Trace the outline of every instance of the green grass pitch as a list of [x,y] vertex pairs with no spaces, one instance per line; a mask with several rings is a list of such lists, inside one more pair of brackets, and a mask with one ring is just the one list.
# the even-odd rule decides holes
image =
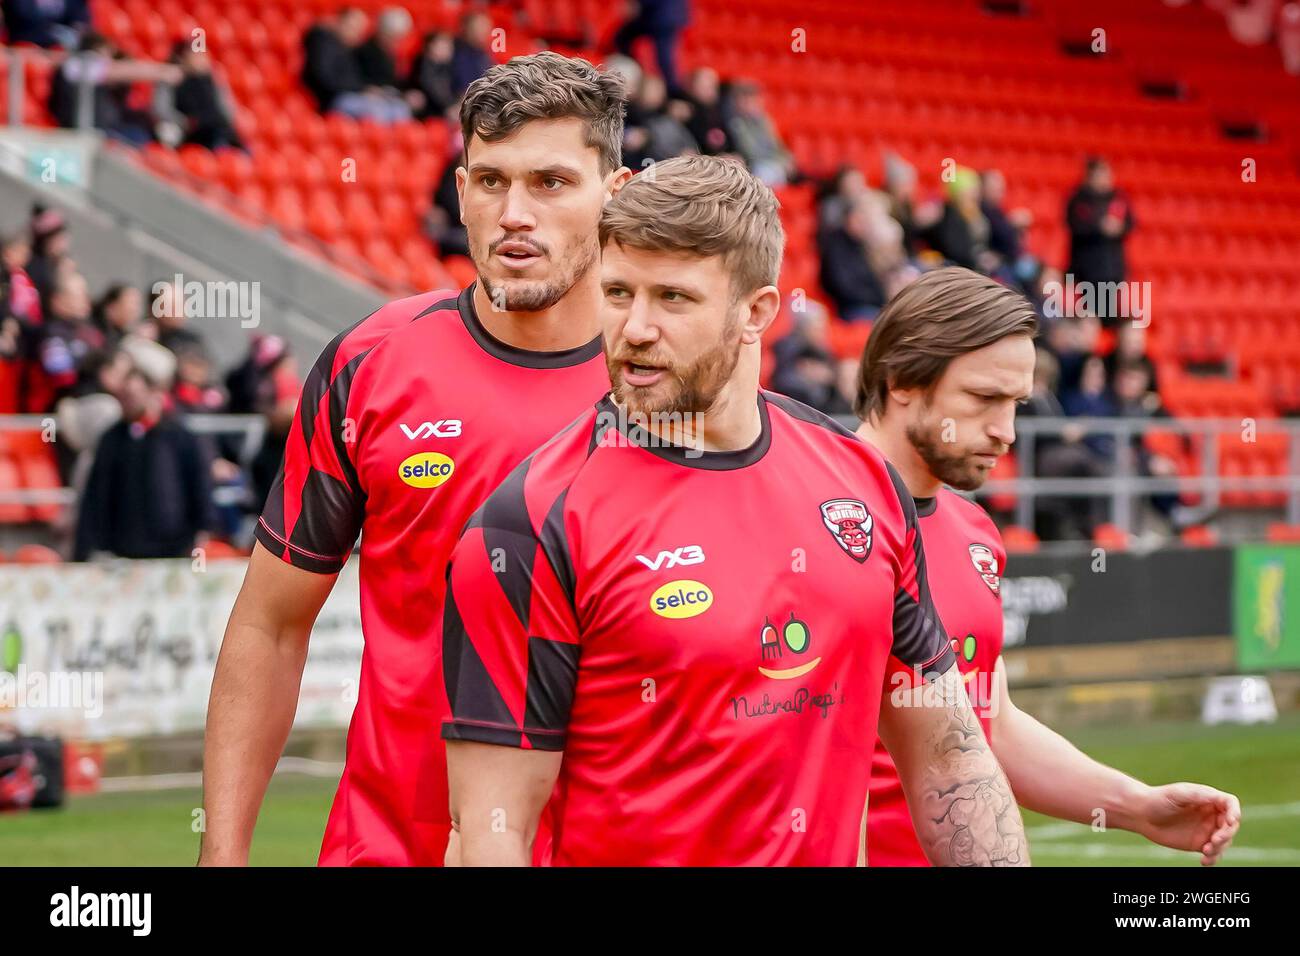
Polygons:
[[[1073,730],[1067,735],[1089,754],[1152,783],[1192,780],[1235,792],[1244,804],[1243,826],[1224,864],[1300,866],[1300,714],[1291,714],[1270,726],[1208,728],[1190,722]],[[63,810],[0,816],[0,865],[191,865],[196,858],[198,842],[195,812],[201,798],[197,789],[102,794],[74,798]],[[251,861],[254,865],[313,865],[334,787],[333,781],[284,774],[274,780],[258,823]],[[1081,865],[1112,866],[1157,865],[1198,865],[1196,856],[1155,847],[1130,833],[1102,832],[1025,812],[1033,862],[1040,866]]]

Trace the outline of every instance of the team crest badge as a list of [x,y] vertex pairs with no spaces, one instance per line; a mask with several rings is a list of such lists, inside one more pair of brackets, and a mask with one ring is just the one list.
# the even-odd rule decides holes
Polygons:
[[973,565],[991,591],[997,595],[1000,591],[1000,576],[996,557],[989,547],[973,543],[969,547],[969,551]]
[[873,519],[864,503],[854,499],[835,499],[821,504],[820,509],[825,526],[845,552],[859,563],[865,562],[871,551],[873,542]]

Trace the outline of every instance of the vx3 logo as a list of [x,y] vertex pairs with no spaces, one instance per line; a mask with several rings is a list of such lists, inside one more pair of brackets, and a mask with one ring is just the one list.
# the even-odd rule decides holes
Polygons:
[[413,429],[404,423],[400,423],[400,428],[409,440],[415,440],[432,437],[456,437],[462,434],[462,421],[453,419],[434,422],[425,421]]
[[680,565],[685,566],[696,565],[705,562],[705,556],[701,547],[692,545],[683,547],[670,551],[660,551],[653,560],[641,554],[636,554],[636,559],[652,571],[656,571],[662,568],[672,568]]

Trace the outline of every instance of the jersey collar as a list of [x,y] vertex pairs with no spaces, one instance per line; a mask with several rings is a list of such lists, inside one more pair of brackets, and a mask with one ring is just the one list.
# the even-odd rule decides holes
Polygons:
[[586,344],[571,349],[556,351],[533,351],[519,348],[500,341],[489,333],[477,316],[473,300],[473,292],[478,282],[474,282],[461,292],[457,300],[458,311],[468,332],[483,351],[500,360],[519,367],[534,369],[558,369],[582,364],[601,354],[603,341],[599,335]]
[[916,512],[918,517],[926,517],[934,514],[938,506],[938,495],[927,497],[913,497]]
[[771,445],[771,428],[767,401],[759,391],[757,398],[760,421],[760,434],[753,444],[743,449],[727,451],[702,451],[685,446],[666,443],[637,424],[630,422],[608,394],[598,404],[598,423],[604,422],[617,429],[631,445],[635,445],[664,460],[690,468],[712,471],[738,470],[754,464],[764,457]]

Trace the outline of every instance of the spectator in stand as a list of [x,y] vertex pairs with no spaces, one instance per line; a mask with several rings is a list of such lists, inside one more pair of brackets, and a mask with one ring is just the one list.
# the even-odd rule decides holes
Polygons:
[[[1121,417],[1153,420],[1170,418],[1168,411],[1164,408],[1150,381],[1148,364],[1138,361],[1119,363],[1113,378],[1117,413]],[[1179,474],[1176,460],[1148,448],[1142,434],[1132,436],[1131,445],[1136,473],[1144,477],[1174,478]],[[1177,493],[1162,492],[1150,495],[1152,506],[1168,520],[1173,521],[1179,502]]]
[[[1069,270],[1076,285],[1084,282],[1094,284],[1124,282],[1126,275],[1124,243],[1134,226],[1134,218],[1128,197],[1114,186],[1111,168],[1104,159],[1094,157],[1087,160],[1085,180],[1068,199],[1066,217],[1071,240]],[[1106,327],[1116,324],[1127,316],[1101,314],[1099,318]],[[1106,297],[1098,296],[1100,302]]]
[[[1034,441],[1034,474],[1040,477],[1055,478],[1078,478],[1101,477],[1108,473],[1107,462],[1085,443],[1085,432],[1078,425],[1067,425],[1060,435],[1038,435]],[[1035,531],[1042,539],[1089,538],[1100,517],[1099,501],[1092,499],[1040,497],[1036,500]],[[1062,418],[1065,414],[1058,397],[1058,365],[1052,353],[1040,348],[1037,352],[1031,396],[1017,412],[1017,419],[1032,417]]]
[[212,151],[226,147],[247,150],[236,130],[234,100],[225,84],[214,74],[211,60],[207,53],[196,49],[190,40],[180,40],[173,46],[172,61],[181,71],[182,77],[171,93],[171,112],[181,131],[181,143],[202,146]]
[[425,231],[436,246],[439,256],[459,255],[469,257],[467,230],[460,220],[460,208],[456,177],[456,173],[463,150],[463,132],[458,119],[459,105],[454,105],[446,111],[449,134],[443,170],[434,191],[433,200],[425,219]]
[[[68,394],[58,400],[53,410],[59,439],[55,444],[56,458],[64,484],[78,486],[83,483],[95,448],[103,433],[121,417],[119,397],[127,375],[133,367],[129,356],[119,348],[105,348],[90,353],[82,363],[78,382]],[[64,530],[69,531],[76,523],[69,523]]]
[[[407,81],[408,89],[419,92],[423,102],[416,114],[421,120],[443,117],[458,101],[452,67],[454,48],[454,39],[448,32],[437,31],[426,34],[420,53],[413,62]],[[458,127],[459,123],[451,123],[451,127]]]
[[916,168],[893,152],[886,152],[884,159],[884,173],[883,190],[888,200],[889,215],[902,227],[904,251],[909,258],[917,256],[920,248],[920,234],[923,227],[938,217],[937,207],[924,222],[916,209],[915,198],[917,179]]
[[380,90],[388,98],[403,98],[412,114],[419,114],[425,106],[425,96],[417,89],[407,87],[399,78],[398,61],[402,44],[413,28],[411,14],[403,7],[389,7],[379,13],[373,35],[357,48],[356,55],[363,82],[366,87]]
[[8,305],[10,298],[10,273],[0,268],[0,414],[16,414],[22,411],[20,396],[24,378],[27,339],[23,323],[10,312]]
[[976,171],[958,166],[951,181],[947,183],[947,197],[941,217],[922,233],[924,239],[942,256],[951,263],[988,274],[994,264],[988,249],[990,226],[981,209],[980,179]]
[[205,349],[199,346],[186,346],[176,353],[177,364],[174,384],[171,393],[171,402],[178,411],[188,413],[217,414],[226,411],[227,399],[224,389],[214,383],[212,363]]
[[688,128],[701,152],[707,155],[721,155],[734,153],[735,149],[727,129],[719,78],[716,71],[708,67],[698,67],[689,74],[685,94],[692,109]]
[[[1094,355],[1085,359],[1077,388],[1065,394],[1062,400],[1063,409],[1068,416],[1102,418],[1118,416],[1118,408],[1113,395],[1108,387],[1105,365],[1100,357]],[[1102,460],[1113,465],[1115,458],[1114,438],[1107,434],[1090,434],[1083,440]]]
[[460,31],[454,42],[451,68],[454,94],[457,98],[461,97],[470,84],[482,76],[494,63],[490,50],[493,26],[490,17],[481,11],[470,11],[461,18]]
[[137,339],[130,342],[133,365],[121,390],[122,420],[108,429],[100,440],[82,498],[96,506],[80,508],[72,560],[84,561],[103,553],[136,559],[188,557],[214,525],[210,466],[201,443],[170,411],[167,396],[175,371],[175,356],[155,343]]
[[826,230],[842,226],[852,205],[863,199],[870,191],[865,176],[856,166],[847,163],[839,167],[829,180],[823,183],[817,209],[818,225],[819,230]]
[[70,238],[65,218],[57,211],[36,203],[32,209],[30,226],[32,237],[30,257],[27,262],[26,271],[39,294],[41,311],[44,312],[57,275],[70,260]]
[[104,336],[90,321],[91,303],[85,279],[73,270],[60,274],[49,300],[49,308],[36,343],[37,373],[29,383],[32,387],[33,412],[51,411],[58,399],[73,392],[81,377],[83,364],[91,353],[104,347]]
[[125,336],[136,334],[142,319],[143,297],[138,289],[128,283],[113,283],[101,296],[93,309],[93,322],[103,336],[107,348],[116,348]]
[[228,375],[226,383],[229,396],[229,412],[233,414],[263,414],[267,419],[267,432],[261,449],[250,467],[255,510],[260,510],[272,485],[281,462],[301,388],[296,361],[281,337],[257,334],[253,337],[249,354],[245,361]]
[[873,319],[888,298],[884,286],[872,267],[869,258],[870,210],[864,202],[858,202],[850,206],[842,224],[822,231],[818,236],[821,284],[834,303],[840,318],[852,322]]
[[0,9],[10,45],[28,43],[47,48],[76,49],[82,34],[89,28],[90,16],[87,0],[4,0]]
[[32,245],[25,232],[14,232],[0,241],[0,269],[5,275],[7,291],[1,314],[12,317],[24,323],[35,326],[42,320],[41,295],[27,272],[27,267],[30,261]]
[[379,88],[366,85],[358,59],[357,48],[364,40],[368,25],[368,18],[364,11],[354,7],[344,7],[330,20],[323,20],[313,25],[304,36],[304,63],[302,80],[315,97],[322,113],[337,112],[359,119],[370,119],[381,124],[390,124],[410,117],[410,106],[399,96],[386,94]]
[[1046,329],[1045,342],[1059,363],[1058,396],[1064,401],[1065,396],[1078,389],[1086,360],[1097,353],[1101,329],[1098,320],[1089,314],[1071,317],[1050,319]]
[[656,162],[686,154],[699,152],[698,145],[684,122],[690,118],[690,106],[681,100],[667,100],[667,88],[662,78],[648,73],[643,76],[636,98],[629,104],[625,143],[627,150],[625,161],[632,169],[643,169],[649,161]]
[[1145,380],[1151,392],[1158,402],[1158,383],[1155,365],[1146,354],[1146,328],[1126,322],[1116,328],[1115,348],[1105,358],[1108,380],[1118,383],[1118,371],[1123,366],[1140,365],[1146,372]]
[[190,347],[202,347],[202,336],[187,326],[187,314],[184,288],[172,281],[161,280],[153,285],[153,296],[150,307],[151,322],[146,323],[145,337],[153,339],[174,353]]
[[1009,211],[1004,209],[1006,189],[1006,181],[1000,170],[990,169],[981,172],[981,197],[980,208],[989,226],[988,247],[1007,268],[1019,283],[1024,283],[1037,267],[1036,261],[1026,255],[1023,248],[1023,235],[1032,222],[1032,213],[1024,207]]
[[736,84],[733,93],[733,114],[728,125],[728,129],[736,148],[752,172],[767,185],[778,188],[801,178],[792,156],[781,140],[771,119],[765,112],[761,90],[756,84],[746,81]]
[[771,380],[771,389],[832,415],[851,414],[853,405],[839,391],[840,379],[838,365],[830,349],[827,335],[828,317],[825,309],[819,302],[808,301],[804,312],[797,314],[794,327],[789,333],[774,343],[771,349],[775,360]]
[[81,85],[88,82],[93,88],[90,97],[89,124],[111,138],[132,145],[142,145],[154,139],[153,120],[149,114],[132,106],[129,101],[132,86],[137,83],[176,84],[182,79],[179,69],[175,65],[129,59],[105,37],[89,31],[82,36],[77,52],[65,58],[54,74],[50,89],[49,109],[61,127],[78,128],[81,120]]
[[676,63],[680,32],[686,27],[690,19],[689,0],[635,0],[631,17],[620,26],[614,38],[614,44],[619,53],[632,58],[634,41],[647,36],[654,45],[658,68],[671,95],[678,96],[683,93],[679,80]]

